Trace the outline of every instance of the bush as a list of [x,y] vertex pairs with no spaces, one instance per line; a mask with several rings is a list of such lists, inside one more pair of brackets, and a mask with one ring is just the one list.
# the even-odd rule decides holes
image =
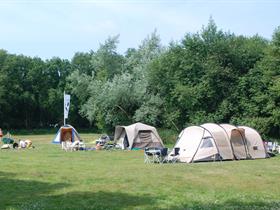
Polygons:
[[164,144],[171,145],[169,146],[174,146],[174,145],[176,142],[177,138],[179,134],[179,132],[171,129],[158,129],[159,134]]

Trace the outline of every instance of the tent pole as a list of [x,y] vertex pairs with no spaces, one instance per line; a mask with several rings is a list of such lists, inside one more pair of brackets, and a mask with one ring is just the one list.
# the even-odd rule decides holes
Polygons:
[[196,150],[196,151],[193,156],[190,162],[191,163],[195,162],[194,161],[194,157],[195,157],[197,153],[200,148],[205,132],[205,128],[203,131],[203,135],[202,136],[199,144],[197,149]]
[[222,157],[220,153],[220,151],[217,145],[216,140],[210,131],[203,127],[204,126],[199,126],[201,127],[207,131],[209,132],[213,139],[215,145],[218,153],[219,155],[219,160],[222,161]]

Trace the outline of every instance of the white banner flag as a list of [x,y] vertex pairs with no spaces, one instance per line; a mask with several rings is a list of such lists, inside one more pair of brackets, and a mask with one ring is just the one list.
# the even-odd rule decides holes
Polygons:
[[70,107],[70,95],[64,94],[64,119],[67,119],[68,117],[68,115]]

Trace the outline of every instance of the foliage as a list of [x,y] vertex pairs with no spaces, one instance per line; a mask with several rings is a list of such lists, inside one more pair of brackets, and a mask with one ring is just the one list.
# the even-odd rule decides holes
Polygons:
[[[157,96],[149,93],[147,79],[147,73],[149,70],[149,64],[156,56],[160,55],[161,47],[159,43],[159,38],[154,31],[151,36],[144,40],[139,49],[131,50],[129,52],[125,58],[126,64],[124,67],[123,71],[110,71],[111,73],[109,77],[100,77],[99,73],[91,75],[82,74],[76,71],[72,74],[69,80],[72,88],[72,93],[78,97],[82,103],[80,113],[101,130],[108,130],[118,124],[129,124],[136,120],[154,124],[158,122],[158,117],[161,113],[158,108],[162,105],[161,99]],[[101,45],[100,48],[94,56],[93,54],[93,61],[97,63],[96,59],[100,58],[97,54],[115,61],[115,58],[111,56],[103,56],[107,54],[112,54],[112,51],[107,49],[115,49],[116,40],[109,39],[105,45]],[[105,60],[109,63],[115,63],[108,60]],[[114,69],[118,69],[117,64]]]
[[62,123],[63,92],[72,93],[69,122],[80,127],[91,127],[103,130],[112,130],[116,124],[127,124],[138,121],[164,128],[179,130],[186,126],[208,122],[242,124],[251,126],[259,130],[265,138],[280,138],[280,28],[276,29],[271,40],[266,40],[258,35],[247,37],[220,30],[211,17],[209,23],[196,33],[192,34],[186,34],[179,42],[171,42],[167,47],[161,45],[159,35],[155,31],[142,41],[138,48],[129,48],[124,55],[118,53],[117,49],[119,36],[110,37],[95,51],[76,53],[70,61],[55,57],[49,60],[44,61],[39,58],[32,58],[21,55],[10,54],[4,50],[0,50],[0,109],[1,127],[6,129],[13,128],[45,128],[49,126]]

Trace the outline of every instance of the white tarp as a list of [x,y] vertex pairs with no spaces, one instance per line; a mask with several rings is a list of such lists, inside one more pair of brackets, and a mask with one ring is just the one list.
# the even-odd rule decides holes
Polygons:
[[66,94],[64,94],[64,119],[67,119],[68,117],[70,106],[70,95]]

